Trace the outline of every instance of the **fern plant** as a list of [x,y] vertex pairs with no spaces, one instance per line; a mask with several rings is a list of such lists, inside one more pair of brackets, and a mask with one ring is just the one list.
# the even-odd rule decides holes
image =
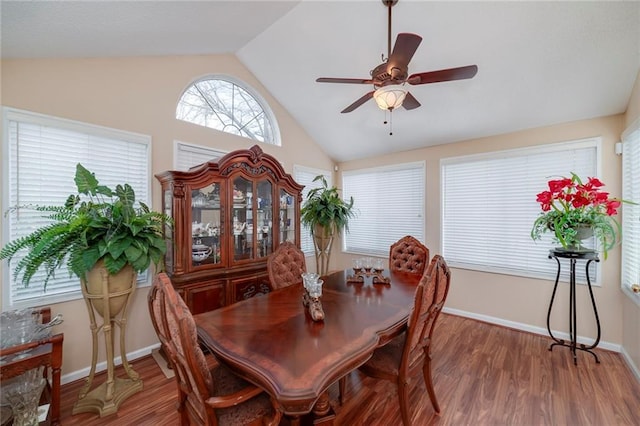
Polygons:
[[26,287],[41,268],[45,270],[44,288],[57,269],[66,263],[70,273],[83,279],[101,258],[109,274],[115,274],[130,264],[137,273],[146,270],[152,262],[157,266],[162,262],[166,249],[163,230],[165,223],[171,225],[173,220],[164,214],[150,210],[148,206],[141,202],[135,207],[135,192],[129,184],[117,185],[114,190],[99,184],[94,174],[81,165],[77,163],[75,178],[77,194],[70,194],[63,206],[23,206],[12,208],[8,213],[28,208],[41,212],[53,222],[11,242],[0,250],[0,259],[11,259],[19,252],[26,250],[26,255],[19,260],[14,269],[14,279],[22,275],[21,282]]

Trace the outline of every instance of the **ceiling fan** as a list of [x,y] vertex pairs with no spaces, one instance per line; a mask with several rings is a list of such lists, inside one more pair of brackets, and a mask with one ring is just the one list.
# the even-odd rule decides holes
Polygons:
[[345,78],[332,78],[324,77],[316,79],[316,82],[327,83],[370,84],[374,85],[374,90],[367,93],[344,109],[341,113],[348,113],[356,109],[370,99],[374,98],[380,108],[391,111],[395,108],[402,106],[408,110],[414,109],[422,105],[409,91],[406,84],[417,85],[473,78],[477,72],[477,66],[473,65],[412,74],[408,75],[408,65],[422,40],[421,36],[410,33],[399,33],[392,51],[391,46],[391,24],[392,8],[399,0],[382,0],[383,5],[388,7],[388,48],[386,60],[370,71],[371,78],[367,79]]

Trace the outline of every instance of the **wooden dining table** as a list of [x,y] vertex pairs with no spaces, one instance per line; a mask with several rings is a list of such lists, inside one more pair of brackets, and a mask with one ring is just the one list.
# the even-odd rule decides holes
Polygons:
[[352,283],[347,279],[354,272],[350,269],[325,275],[321,301],[325,316],[323,321],[314,322],[302,302],[303,292],[302,284],[287,287],[216,310],[195,315],[200,340],[218,359],[244,378],[262,388],[275,398],[284,414],[290,417],[292,425],[298,423],[301,416],[311,412],[316,424],[332,424],[332,414],[327,389],[335,382],[367,361],[375,350],[405,330],[416,287],[420,279],[419,275],[386,271],[382,274],[390,279],[388,284],[373,284],[370,276],[362,283]]

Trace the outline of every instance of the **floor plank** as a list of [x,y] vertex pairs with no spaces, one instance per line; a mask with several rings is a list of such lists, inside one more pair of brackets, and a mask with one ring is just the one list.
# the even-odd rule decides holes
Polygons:
[[[621,354],[595,349],[602,363],[596,364],[590,354],[578,351],[578,366],[574,365],[569,348],[557,347],[549,351],[550,338],[443,313],[437,325],[434,338],[434,385],[442,410],[440,415],[434,414],[421,376],[413,379],[411,395],[413,425],[640,425],[640,384],[623,361]],[[133,362],[134,369],[143,377],[144,390],[123,402],[118,413],[101,419],[94,414],[84,413],[72,416],[71,410],[83,381],[65,384],[62,389],[62,424],[66,426],[81,425],[123,425],[152,426],[177,425],[179,421],[175,408],[176,392],[174,379],[166,379],[150,355]],[[387,426],[402,424],[394,384],[366,377],[355,371],[348,378],[345,405],[337,404],[337,385],[331,388],[332,405],[337,413],[336,424],[348,426],[355,425]],[[97,376],[96,383],[101,383],[103,377]]]

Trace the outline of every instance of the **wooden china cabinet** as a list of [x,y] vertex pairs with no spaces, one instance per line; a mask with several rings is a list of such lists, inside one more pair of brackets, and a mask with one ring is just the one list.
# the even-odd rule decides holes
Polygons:
[[167,171],[156,175],[162,186],[162,199],[163,211],[175,220],[173,229],[165,228],[168,249],[165,260],[166,268],[174,286],[182,296],[193,314],[209,311],[270,291],[266,267],[266,259],[284,240],[300,245],[300,207],[302,186],[295,182],[274,157],[263,152],[258,145],[249,148],[232,152],[217,160],[204,163],[187,171]]

